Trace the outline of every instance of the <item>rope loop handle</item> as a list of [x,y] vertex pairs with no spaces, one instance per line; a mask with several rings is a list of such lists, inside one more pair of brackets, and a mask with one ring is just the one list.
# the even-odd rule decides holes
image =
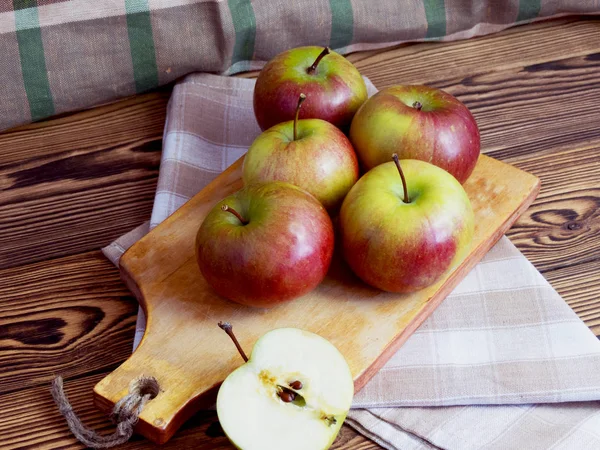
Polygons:
[[133,434],[135,426],[139,419],[140,414],[146,403],[157,396],[160,390],[157,380],[153,377],[141,377],[131,383],[128,394],[116,403],[111,414],[111,419],[116,425],[116,429],[111,435],[101,435],[84,425],[73,409],[64,390],[62,376],[57,376],[52,383],[51,392],[60,412],[64,416],[73,435],[82,443],[88,447],[96,449],[110,448],[127,442]]

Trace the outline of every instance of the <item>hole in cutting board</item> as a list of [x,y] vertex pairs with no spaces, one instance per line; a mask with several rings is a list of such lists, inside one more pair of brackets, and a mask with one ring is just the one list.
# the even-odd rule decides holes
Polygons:
[[150,400],[154,399],[160,392],[160,388],[157,380],[153,377],[142,377],[134,382],[131,390],[132,393],[137,392],[141,398],[146,395],[150,395]]

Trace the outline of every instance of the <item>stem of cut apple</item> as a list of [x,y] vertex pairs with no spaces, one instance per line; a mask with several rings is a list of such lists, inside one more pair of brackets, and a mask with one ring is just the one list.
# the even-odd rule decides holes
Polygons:
[[409,200],[407,185],[405,177],[401,168],[398,156],[395,152],[392,156],[392,157],[395,163],[401,178],[404,192],[404,197],[403,202],[406,203],[410,203],[410,198]]
[[421,102],[417,101],[415,101],[412,106],[414,108],[420,111],[421,110],[423,106]]
[[318,65],[323,58],[324,57],[330,53],[330,49],[326,46],[324,49],[318,56],[312,65],[307,69],[307,73],[311,74],[314,73],[317,68]]
[[300,109],[302,104],[306,98],[305,94],[301,93],[299,96],[299,100],[298,101],[294,120],[293,127],[293,141],[297,140],[297,123],[299,119],[299,115]]
[[243,350],[236,337],[234,333],[233,334],[232,325],[228,322],[220,322],[219,321],[218,326],[226,332],[231,339],[235,345],[238,351],[246,363],[248,360],[248,358]]
[[243,218],[236,210],[232,208],[227,205],[222,205],[221,209],[232,214],[244,225],[248,224],[250,222],[249,221]]

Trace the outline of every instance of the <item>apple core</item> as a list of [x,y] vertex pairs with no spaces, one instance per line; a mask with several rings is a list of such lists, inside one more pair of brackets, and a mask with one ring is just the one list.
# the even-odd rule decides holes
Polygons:
[[239,448],[246,450],[324,450],[330,447],[346,418],[353,396],[353,382],[350,370],[341,353],[328,341],[313,333],[295,328],[280,328],[268,332],[256,342],[249,361],[232,372],[221,385],[217,399],[217,411],[222,428],[229,439]]

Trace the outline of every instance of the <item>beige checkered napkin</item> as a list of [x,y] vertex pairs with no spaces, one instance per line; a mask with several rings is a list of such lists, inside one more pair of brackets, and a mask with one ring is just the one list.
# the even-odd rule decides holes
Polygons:
[[[388,449],[447,448],[465,449],[486,448],[600,448],[600,343],[547,282],[507,238],[503,238],[487,255],[397,353],[356,397],[348,422],[358,430]],[[105,254],[116,264],[124,250],[174,211],[244,153],[259,132],[252,110],[252,80],[204,75],[190,75],[175,87],[169,104],[159,182],[151,221],[119,239],[105,249]],[[140,315],[136,337],[137,343],[143,333],[144,319]]]

